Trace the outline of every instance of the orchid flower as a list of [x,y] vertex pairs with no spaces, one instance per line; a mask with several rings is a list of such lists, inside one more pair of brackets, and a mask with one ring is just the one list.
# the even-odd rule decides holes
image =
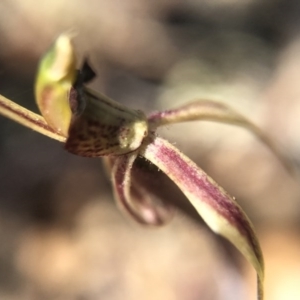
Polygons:
[[50,49],[41,59],[35,85],[35,93],[37,104],[43,116],[36,114],[0,95],[0,114],[51,138],[63,143],[66,150],[76,155],[88,157],[103,157],[106,168],[111,175],[115,198],[120,207],[138,222],[147,225],[160,225],[166,223],[172,215],[172,206],[156,198],[146,182],[140,183],[135,172],[137,158],[144,158],[143,163],[147,166],[144,171],[155,166],[164,173],[176,184],[211,230],[229,240],[253,266],[257,273],[258,287],[257,299],[263,300],[264,262],[262,252],[252,224],[237,202],[220,186],[193,162],[170,143],[156,134],[156,129],[161,126],[188,121],[207,120],[238,125],[250,130],[280,158],[280,153],[268,138],[254,125],[241,115],[223,104],[213,101],[201,100],[173,109],[151,114],[147,117],[143,112],[126,107],[105,96],[84,86],[96,75],[86,61],[80,70],[76,69],[76,54],[70,36],[64,33],[55,42]]

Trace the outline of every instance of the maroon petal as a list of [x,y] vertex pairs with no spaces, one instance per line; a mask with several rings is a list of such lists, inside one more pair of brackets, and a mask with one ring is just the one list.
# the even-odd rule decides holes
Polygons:
[[241,115],[229,107],[225,104],[216,101],[210,100],[199,100],[187,104],[177,108],[159,112],[152,113],[148,118],[149,123],[151,126],[156,128],[160,126],[190,121],[204,120],[221,122],[226,123],[248,127],[251,131],[253,124],[251,123]]
[[262,252],[251,222],[240,207],[230,195],[229,195],[214,181],[186,156],[181,153],[178,149],[162,138],[154,138],[154,140],[148,142],[141,153],[144,157],[154,164],[173,180],[174,182],[186,196],[202,218],[213,231],[223,236],[235,245],[239,251],[243,254],[256,270],[258,275],[258,298],[263,300],[263,290],[262,285],[264,274],[264,266]]
[[120,207],[132,217],[136,221],[141,224],[156,226],[162,225],[169,221],[173,211],[168,207],[155,201],[153,194],[149,193],[149,191],[141,185],[137,184],[137,182],[132,182],[131,173],[134,161],[137,157],[137,153],[133,153],[112,158],[110,157],[105,158],[105,163],[107,168],[112,170],[113,188],[116,200]]
[[160,126],[190,121],[204,120],[236,125],[245,128],[251,132],[263,142],[279,159],[290,173],[294,172],[293,162],[286,158],[280,150],[268,136],[262,132],[263,131],[242,115],[237,112],[226,105],[222,103],[210,100],[200,100],[184,105],[178,108],[160,112],[155,112],[148,117],[149,127],[153,130]]

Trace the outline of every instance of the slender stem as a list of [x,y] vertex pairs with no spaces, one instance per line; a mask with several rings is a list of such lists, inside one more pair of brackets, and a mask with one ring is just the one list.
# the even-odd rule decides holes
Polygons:
[[34,113],[27,109],[17,104],[1,95],[0,96],[0,114],[8,118],[13,120],[18,123],[38,132],[46,136],[61,142],[65,142],[66,138],[64,136],[57,132],[48,125],[43,117],[39,115]]

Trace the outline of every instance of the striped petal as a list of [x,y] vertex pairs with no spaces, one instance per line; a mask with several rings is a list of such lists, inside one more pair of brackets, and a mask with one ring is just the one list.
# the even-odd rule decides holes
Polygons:
[[246,258],[254,267],[258,276],[258,299],[263,300],[263,288],[264,266],[262,252],[251,222],[240,207],[231,196],[226,193],[220,186],[187,157],[176,148],[164,139],[156,137],[145,144],[144,149],[141,153],[144,157],[154,164],[168,176],[170,177],[186,196],[209,227],[216,233],[221,235],[230,241]]

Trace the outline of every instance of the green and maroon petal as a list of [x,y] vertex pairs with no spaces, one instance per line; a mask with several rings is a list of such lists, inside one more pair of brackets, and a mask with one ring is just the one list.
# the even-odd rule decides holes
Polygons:
[[167,141],[161,138],[156,137],[145,143],[144,150],[141,154],[171,178],[186,196],[202,218],[213,231],[229,240],[247,259],[253,266],[257,272],[258,278],[258,299],[263,299],[263,288],[262,286],[264,274],[264,266],[263,257],[260,246],[252,225],[250,221],[243,211],[233,198],[228,194],[214,181],[193,162]]

